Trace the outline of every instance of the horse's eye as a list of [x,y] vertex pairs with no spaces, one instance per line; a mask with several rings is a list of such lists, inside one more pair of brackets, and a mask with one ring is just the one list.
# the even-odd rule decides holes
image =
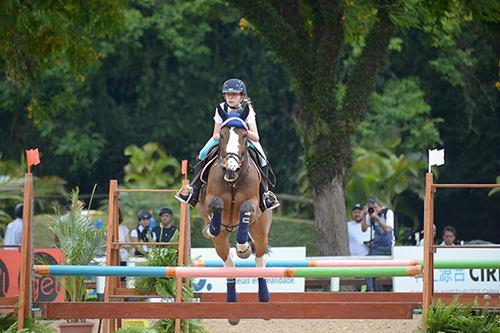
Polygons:
[[220,140],[223,140],[224,138],[224,136],[221,132],[220,134]]
[[248,137],[248,134],[246,133],[244,134],[243,135],[243,139],[245,139],[245,141]]

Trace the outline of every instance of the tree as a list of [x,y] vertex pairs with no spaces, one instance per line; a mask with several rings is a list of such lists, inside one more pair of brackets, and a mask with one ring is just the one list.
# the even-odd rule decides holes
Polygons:
[[[287,167],[301,154],[300,139],[288,109],[296,102],[283,68],[277,63],[274,55],[256,34],[239,27],[240,17],[235,9],[217,0],[167,1],[136,0],[123,10],[125,28],[116,39],[94,38],[93,43],[95,51],[101,54],[100,67],[85,68],[77,77],[65,63],[42,70],[38,86],[26,85],[16,90],[13,81],[0,80],[0,133],[0,146],[5,158],[13,159],[25,148],[36,145],[44,155],[44,162],[35,170],[41,174],[56,174],[67,180],[69,187],[80,186],[82,193],[89,193],[95,183],[99,183],[98,191],[106,191],[110,178],[122,180],[124,175],[123,166],[128,162],[122,151],[129,145],[134,144],[140,147],[148,142],[159,142],[167,149],[169,154],[180,159],[188,159],[191,164],[213,130],[213,113],[216,105],[222,98],[220,90],[223,81],[235,75],[241,75],[247,84],[258,116],[261,139],[279,180],[276,192],[289,192],[296,188],[294,180],[295,169]],[[287,144],[282,144],[281,137],[287,137]]]
[[366,1],[226,0],[235,6],[269,44],[286,68],[294,86],[299,101],[293,110],[297,128],[302,133],[309,180],[314,201],[316,233],[320,255],[348,255],[345,202],[344,197],[346,174],[351,163],[351,136],[367,114],[367,105],[381,68],[384,64],[392,38],[398,29],[406,30],[410,27],[418,27],[421,19],[434,27],[434,31],[442,31],[441,23],[448,12],[458,12],[462,17],[472,12],[476,21],[498,21],[500,17],[500,4],[490,1],[464,2],[456,1],[441,1],[436,3],[432,1],[413,2],[384,0],[378,1]]
[[100,54],[94,50],[92,38],[112,35],[124,24],[121,7],[123,0],[93,0],[84,2],[75,0],[56,0],[52,1],[38,0],[27,1],[19,0],[5,0],[3,4],[3,9],[0,13],[0,59],[3,63],[5,76],[19,87],[26,82],[33,83],[39,81],[41,72],[46,68],[64,63],[75,73],[79,73],[84,67],[98,64]]

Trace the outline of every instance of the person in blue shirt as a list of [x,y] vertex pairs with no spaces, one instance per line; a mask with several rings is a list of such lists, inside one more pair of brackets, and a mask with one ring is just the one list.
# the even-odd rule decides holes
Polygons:
[[[364,217],[362,221],[362,230],[363,232],[367,230],[370,225],[373,233],[371,237],[372,243],[368,255],[374,256],[377,255],[392,256],[392,249],[394,242],[394,214],[392,210],[387,209],[380,205],[379,199],[375,195],[371,195],[368,200],[367,204],[363,210]],[[366,278],[367,287],[366,291],[376,291],[375,277]]]

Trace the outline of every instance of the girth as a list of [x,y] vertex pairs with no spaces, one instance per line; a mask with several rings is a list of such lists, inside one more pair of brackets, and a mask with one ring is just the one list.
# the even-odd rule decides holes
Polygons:
[[[250,163],[248,163],[248,166],[246,171],[242,177],[238,177],[236,181],[232,182],[226,182],[229,187],[230,185],[231,191],[231,199],[230,214],[229,221],[232,221],[233,217],[235,201],[235,197],[238,187],[239,184],[246,178],[250,171]],[[234,228],[238,226],[240,224],[239,223],[233,226],[227,226],[221,223],[221,226],[228,232],[232,232]]]

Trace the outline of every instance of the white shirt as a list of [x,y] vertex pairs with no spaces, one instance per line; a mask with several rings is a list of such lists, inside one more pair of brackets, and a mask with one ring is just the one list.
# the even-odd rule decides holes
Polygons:
[[362,242],[366,241],[370,241],[370,227],[363,233],[361,226],[361,222],[359,223],[355,221],[351,221],[347,223],[349,239],[349,244],[351,256],[365,256],[369,253],[369,248]]
[[[120,224],[119,227],[119,238],[118,238],[120,242],[124,242],[126,241],[125,237],[129,234],[129,230],[128,227],[122,224]],[[129,254],[126,248],[122,247],[121,247],[119,251],[120,255],[120,261],[123,262],[127,261],[129,256]]]
[[[136,237],[138,240],[139,238],[137,231],[137,227],[136,229],[133,229],[130,234],[130,237]],[[148,252],[148,246],[146,245],[142,245],[144,251]],[[152,236],[154,242],[156,240],[156,236],[155,234],[151,232],[151,236]],[[141,233],[144,229],[144,228],[141,224],[138,228]]]
[[[128,227],[122,224],[120,224],[119,227],[119,241],[121,242],[125,242],[126,240],[125,238],[128,233],[129,235],[129,231]],[[137,237],[137,233],[136,231],[136,235]]]
[[[249,106],[249,114],[245,121],[248,124],[256,123],[255,111],[254,110],[252,106]],[[223,120],[218,113],[217,108],[216,108],[215,112],[214,121],[217,123],[222,124],[223,122]],[[221,103],[220,106],[224,111],[224,103]],[[225,112],[229,112],[232,110],[236,110],[229,107],[228,106],[228,111]]]
[[[22,232],[23,222],[21,218],[17,218],[8,224],[4,240],[4,245],[21,245],[22,239]],[[4,249],[11,250],[16,250],[19,248],[15,247],[8,247]]]

